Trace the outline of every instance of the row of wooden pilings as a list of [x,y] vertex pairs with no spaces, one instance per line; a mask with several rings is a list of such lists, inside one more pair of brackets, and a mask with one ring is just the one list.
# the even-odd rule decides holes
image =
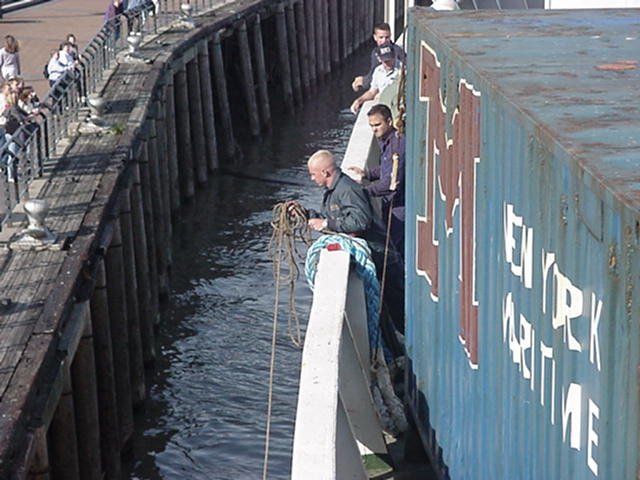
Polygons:
[[[43,425],[33,433],[33,446],[17,470],[22,478],[43,479],[119,479],[121,474],[121,455],[129,446],[134,428],[134,411],[146,398],[145,374],[156,358],[155,339],[161,300],[169,294],[172,228],[170,219],[178,212],[182,201],[194,198],[197,186],[206,183],[209,175],[238,151],[233,127],[247,128],[254,137],[270,127],[272,111],[281,107],[290,112],[303,103],[320,81],[368,39],[375,21],[381,21],[384,11],[384,0],[301,0],[282,2],[263,2],[265,9],[237,19],[232,24],[182,49],[180,56],[168,56],[166,65],[155,63],[149,75],[151,87],[144,107],[133,110],[129,122],[139,125],[124,156],[125,167],[114,184],[112,195],[116,198],[105,220],[96,252],[90,260],[92,276],[90,292],[72,308],[58,350],[66,355],[60,388],[51,394]],[[235,91],[244,101],[231,102]]]

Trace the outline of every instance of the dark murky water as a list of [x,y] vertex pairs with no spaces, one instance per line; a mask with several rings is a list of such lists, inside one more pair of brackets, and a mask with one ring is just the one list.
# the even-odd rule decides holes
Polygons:
[[[220,176],[211,179],[208,187],[199,191],[196,202],[181,209],[179,221],[174,225],[172,287],[170,300],[165,306],[158,336],[159,354],[156,371],[148,374],[152,385],[144,414],[139,416],[134,439],[135,458],[124,478],[134,479],[260,479],[262,473],[274,292],[271,263],[267,252],[272,205],[288,199],[298,199],[311,205],[320,203],[321,191],[307,179],[306,158],[318,148],[327,148],[341,156],[345,151],[354,118],[347,110],[354,97],[349,85],[356,71],[366,69],[367,55],[365,51],[359,60],[337,73],[319,89],[314,100],[308,101],[296,115],[274,117],[275,131],[259,140],[242,142],[242,169],[248,174],[299,182],[298,186]],[[269,471],[269,479],[289,479],[293,431],[301,351],[292,345],[287,334],[284,306],[281,311],[277,351]],[[302,277],[298,284],[298,310],[303,323],[308,318],[311,295]]]

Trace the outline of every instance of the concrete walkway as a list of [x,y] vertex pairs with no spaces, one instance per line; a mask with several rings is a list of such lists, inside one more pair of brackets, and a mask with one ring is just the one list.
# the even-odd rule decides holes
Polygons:
[[48,82],[42,75],[44,65],[50,57],[52,50],[57,49],[68,33],[75,33],[81,51],[97,32],[103,22],[103,16],[110,0],[53,0],[20,10],[8,13],[0,20],[0,39],[9,34],[13,35],[20,43],[20,56],[22,75],[28,85],[33,86],[42,100],[48,89]]

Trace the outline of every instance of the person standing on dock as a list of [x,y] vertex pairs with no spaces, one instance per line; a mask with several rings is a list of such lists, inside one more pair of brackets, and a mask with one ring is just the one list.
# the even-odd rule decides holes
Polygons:
[[7,81],[20,76],[21,72],[20,64],[19,45],[18,41],[11,35],[6,35],[4,38],[4,46],[0,50],[0,79]]
[[373,74],[375,70],[380,64],[377,54],[377,48],[387,43],[392,43],[397,58],[404,64],[406,56],[404,50],[399,46],[393,43],[391,36],[391,26],[387,23],[380,23],[375,25],[373,33],[373,39],[376,45],[371,52],[371,62],[369,72],[365,75],[355,77],[352,83],[352,89],[356,92],[360,90],[360,89],[369,90],[371,83]]
[[377,66],[373,73],[370,89],[360,96],[356,98],[350,107],[352,113],[357,114],[361,106],[365,101],[372,100],[378,96],[385,88],[391,84],[400,73],[402,64],[398,58],[393,44],[386,43],[376,48],[376,53],[377,57],[380,61],[380,65]]
[[332,153],[327,150],[319,150],[309,158],[308,167],[311,180],[324,189],[321,211],[306,208],[294,203],[306,212],[309,228],[326,233],[336,233],[349,235],[365,239],[370,247],[372,259],[376,267],[378,278],[381,279],[386,255],[386,271],[384,281],[384,299],[395,328],[404,335],[404,275],[402,263],[393,245],[385,245],[385,232],[383,224],[374,212],[368,193],[365,188],[343,173],[338,166]]
[[365,180],[378,180],[366,186],[366,190],[373,196],[381,198],[383,219],[388,229],[387,233],[401,257],[404,261],[405,188],[405,137],[394,128],[391,110],[385,104],[376,104],[367,113],[369,124],[373,133],[377,140],[380,151],[380,163],[379,167],[362,169],[358,167],[348,168]]

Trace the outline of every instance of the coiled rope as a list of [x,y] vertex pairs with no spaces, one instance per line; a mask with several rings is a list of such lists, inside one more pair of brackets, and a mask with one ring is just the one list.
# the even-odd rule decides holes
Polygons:
[[[273,216],[271,223],[273,230],[269,245],[269,254],[273,263],[273,271],[275,286],[275,293],[271,349],[271,356],[268,387],[268,404],[262,479],[267,479],[272,409],[273,386],[279,305],[280,301],[279,297],[281,287],[287,286],[289,294],[288,327],[288,335],[295,346],[301,346],[301,339],[300,324],[295,303],[295,288],[300,272],[297,261],[303,259],[304,255],[299,252],[296,242],[301,241],[308,246],[312,243],[305,210],[295,202],[285,202],[276,204],[272,210]],[[283,274],[282,263],[287,264]]]
[[350,254],[355,261],[356,272],[363,282],[365,291],[369,342],[372,355],[374,355],[381,343],[381,336],[379,332],[380,292],[380,284],[377,278],[375,265],[371,258],[371,252],[367,242],[363,239],[346,235],[336,234],[331,234],[322,236],[312,244],[307,253],[305,264],[305,273],[309,286],[313,291],[320,252],[330,244],[339,244],[342,249]]

